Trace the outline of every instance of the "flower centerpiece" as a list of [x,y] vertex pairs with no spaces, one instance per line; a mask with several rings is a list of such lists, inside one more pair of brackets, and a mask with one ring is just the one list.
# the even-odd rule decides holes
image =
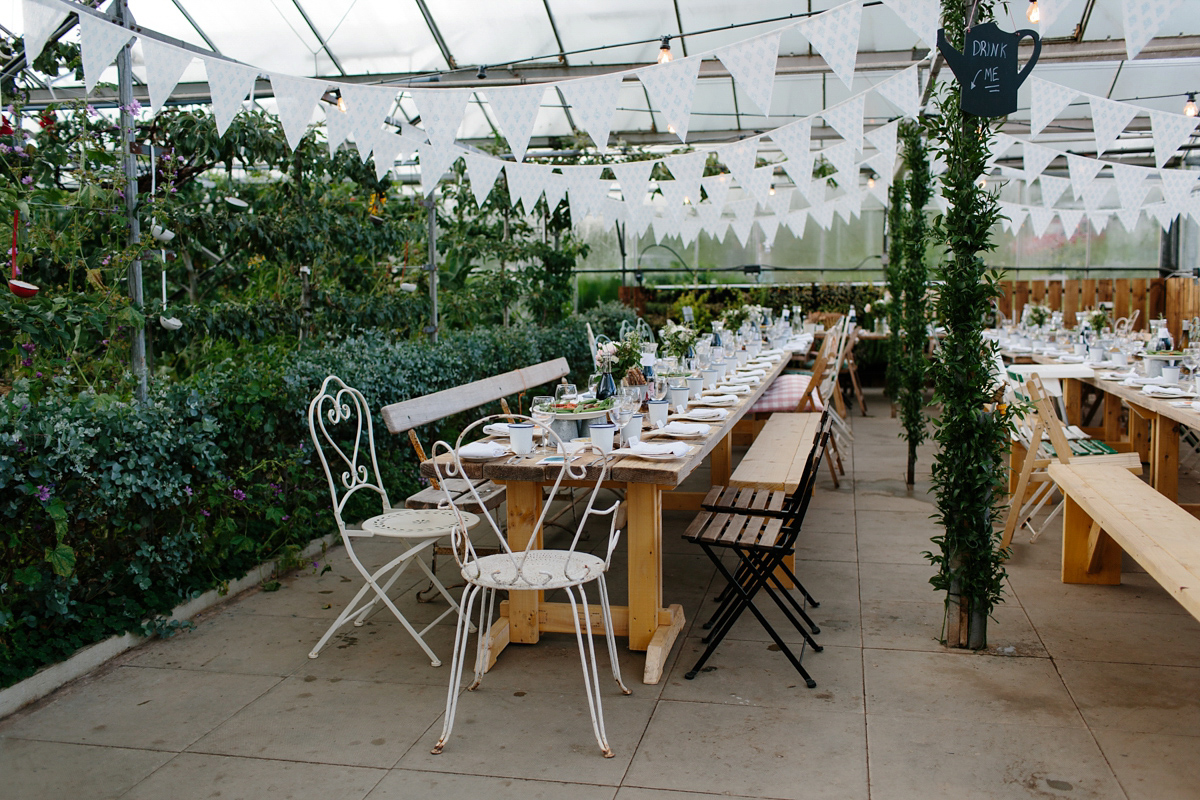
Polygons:
[[1101,309],[1096,309],[1088,312],[1086,317],[1092,330],[1097,334],[1102,333],[1105,328],[1109,327],[1109,319],[1107,313]]
[[724,328],[732,332],[737,332],[749,316],[747,304],[739,307],[732,307],[724,310],[721,314],[721,320]]
[[1029,324],[1036,327],[1040,327],[1046,324],[1050,320],[1051,313],[1048,307],[1040,305],[1032,304],[1026,307],[1028,310],[1028,318]]
[[664,355],[671,356],[681,359],[687,356],[694,346],[698,338],[698,332],[692,328],[677,324],[668,319],[665,327],[660,331],[661,343],[664,351]]
[[614,348],[610,351],[613,364],[613,375],[619,380],[623,379],[626,385],[632,386],[646,384],[646,379],[641,370],[641,352],[642,336],[639,331],[634,330],[627,333],[623,339],[604,346]]

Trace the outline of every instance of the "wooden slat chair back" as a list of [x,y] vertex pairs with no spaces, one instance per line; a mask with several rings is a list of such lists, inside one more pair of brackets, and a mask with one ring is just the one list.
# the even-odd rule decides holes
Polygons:
[[[1001,549],[1010,546],[1016,529],[1027,522],[1047,501],[1056,488],[1046,472],[1046,468],[1054,461],[1065,464],[1106,464],[1123,467],[1136,474],[1141,474],[1141,464],[1136,453],[1117,453],[1098,442],[1072,444],[1040,377],[1034,373],[1028,376],[1020,388],[1033,406],[1033,411],[1024,418],[1030,432],[1025,443],[1026,452],[1010,502],[1010,506],[1000,544]],[[1040,484],[1032,495],[1025,497],[1031,483]],[[1040,534],[1040,530],[1033,530],[1034,540]],[[1050,519],[1057,515],[1057,508]]]
[[825,336],[814,362],[809,382],[795,410],[799,412],[816,411],[816,400],[821,399],[821,395],[817,394],[819,387],[824,380],[829,369],[832,356],[838,346],[837,337],[831,332]]

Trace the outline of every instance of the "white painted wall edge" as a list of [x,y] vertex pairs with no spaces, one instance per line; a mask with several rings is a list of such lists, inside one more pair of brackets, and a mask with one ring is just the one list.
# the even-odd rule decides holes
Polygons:
[[[85,647],[63,661],[43,668],[29,678],[0,691],[0,719],[51,693],[66,684],[87,674],[113,658],[146,641],[145,637],[128,632]],[[222,595],[215,589],[207,591],[198,597],[175,608],[170,619],[182,621],[187,620],[206,610],[229,601],[271,577],[275,572],[277,561],[269,561],[254,568],[241,578],[230,582],[226,593]],[[306,559],[339,542],[341,535],[334,533],[311,542],[300,554],[300,558]]]

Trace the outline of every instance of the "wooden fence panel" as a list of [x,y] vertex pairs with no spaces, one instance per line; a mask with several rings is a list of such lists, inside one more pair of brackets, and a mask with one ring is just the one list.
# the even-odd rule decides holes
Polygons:
[[1015,319],[1020,320],[1024,308],[1028,301],[1029,287],[1028,282],[1024,281],[1016,281],[1014,284],[1014,301],[1013,310]]
[[1052,311],[1062,311],[1062,305],[1063,285],[1061,281],[1051,281],[1049,287],[1049,300],[1048,305]]
[[1080,281],[1076,280],[1067,280],[1064,284],[1062,304],[1063,320],[1064,327],[1073,327],[1077,324],[1076,313],[1079,309],[1079,303],[1081,291]]
[[1136,311],[1141,311],[1134,327],[1135,330],[1146,330],[1147,326],[1146,322],[1147,318],[1147,279],[1141,278],[1137,278],[1132,280],[1132,296],[1130,313],[1132,314]]
[[1159,278],[1149,281],[1147,289],[1147,302],[1148,310],[1147,319],[1157,319],[1165,315],[1166,301],[1166,280]]
[[1031,302],[1037,305],[1044,305],[1045,298],[1047,290],[1047,281],[1043,280],[1035,280],[1031,282],[1030,292]]
[[1113,313],[1114,322],[1124,317],[1128,317],[1131,312],[1130,279],[1115,279],[1114,284],[1113,300],[1114,304]]
[[1002,294],[997,299],[997,304],[1000,311],[1008,320],[1013,321],[1017,320],[1012,311],[1013,300],[1012,293],[1012,282],[1008,281],[1003,281],[998,284]]

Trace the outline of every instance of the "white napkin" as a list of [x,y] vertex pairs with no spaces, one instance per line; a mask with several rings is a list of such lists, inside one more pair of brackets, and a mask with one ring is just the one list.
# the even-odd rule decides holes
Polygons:
[[759,369],[739,368],[737,371],[739,377],[764,377],[766,374],[765,370]]
[[716,421],[723,420],[728,416],[729,412],[723,409],[715,408],[695,408],[686,413],[685,417],[695,420],[707,420]]
[[727,394],[722,394],[703,397],[696,400],[688,401],[694,405],[731,405],[736,403],[738,399],[737,395]]
[[1058,360],[1063,363],[1083,363],[1085,360],[1085,356],[1069,354],[1071,355],[1061,355]]
[[761,378],[752,374],[746,374],[741,374],[727,377],[724,381],[725,384],[732,384],[755,385],[761,382]]
[[511,452],[508,447],[498,442],[484,441],[479,441],[466,444],[459,448],[459,456],[471,459],[478,458],[498,458]]
[[1166,386],[1144,385],[1141,392],[1154,396],[1181,397],[1192,393],[1178,387],[1172,386]]
[[662,433],[689,436],[707,434],[711,429],[710,425],[702,423],[688,423],[676,421],[671,421],[666,426],[661,429]]
[[663,442],[641,442],[632,445],[628,448],[633,455],[671,455],[675,457],[681,457],[687,454],[690,448],[686,443],[680,442],[667,443]]
[[[775,348],[777,349],[771,349],[760,351],[759,358],[775,356],[780,357],[785,353],[782,349]],[[779,360],[777,359],[771,359],[774,360]]]
[[1136,374],[1132,371],[1125,372],[1100,372],[1097,377],[1103,380],[1123,380],[1134,376]]
[[709,390],[712,394],[726,393],[738,395],[750,394],[752,390],[749,385],[739,384],[724,384],[719,386],[714,390]]
[[1132,377],[1132,376],[1123,381],[1123,385],[1137,386],[1158,385],[1167,384],[1166,379],[1160,376],[1152,377]]
[[503,437],[509,436],[508,424],[504,423],[493,423],[483,427],[483,432],[489,435]]

